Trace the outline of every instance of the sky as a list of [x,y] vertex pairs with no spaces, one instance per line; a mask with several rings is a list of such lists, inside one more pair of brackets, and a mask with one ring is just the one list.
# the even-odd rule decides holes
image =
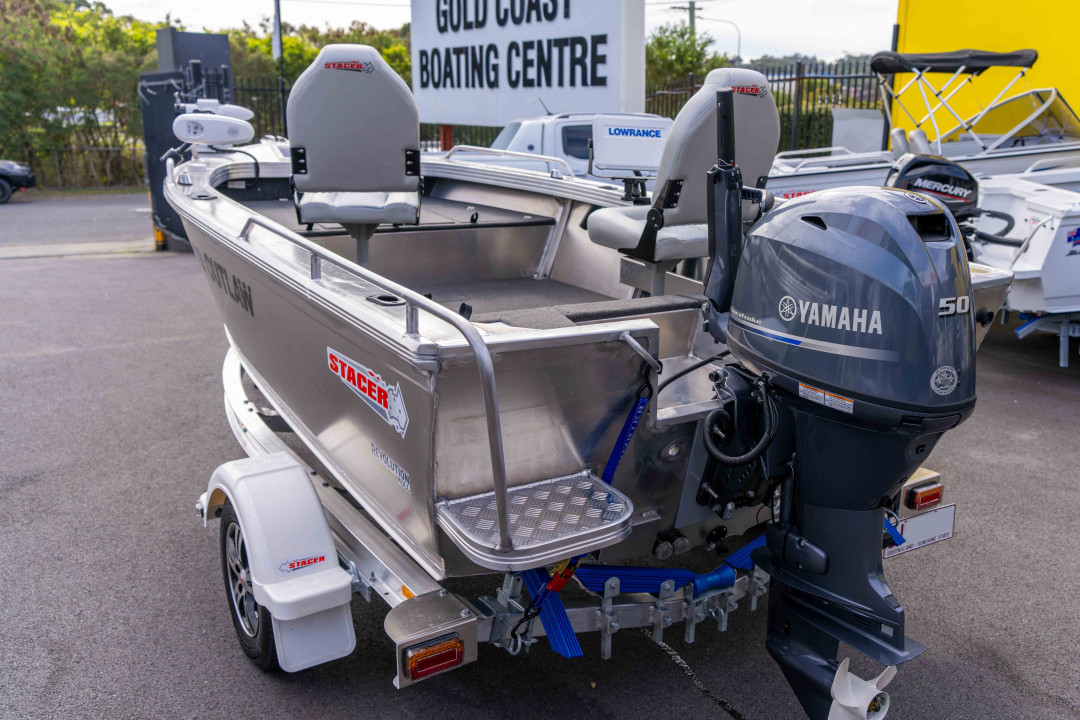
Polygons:
[[[698,0],[698,30],[708,32],[716,39],[713,50],[735,56],[738,45],[736,29],[716,18],[736,24],[741,32],[741,55],[750,59],[766,54],[780,56],[798,53],[834,60],[848,53],[870,53],[889,49],[893,25],[896,21],[898,0]],[[104,0],[117,15],[132,15],[145,21],[159,21],[169,13],[191,30],[216,30],[240,26],[244,20],[256,28],[261,19],[274,13],[271,0]],[[396,28],[411,19],[409,0],[281,0],[283,21],[295,24],[346,26],[355,19],[379,28]],[[686,1],[645,0],[647,33],[662,24],[685,19],[688,12],[672,9],[676,5],[686,6]]]

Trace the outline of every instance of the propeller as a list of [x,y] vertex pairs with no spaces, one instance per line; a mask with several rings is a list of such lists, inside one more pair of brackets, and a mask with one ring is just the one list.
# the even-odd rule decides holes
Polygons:
[[836,672],[831,690],[833,700],[827,720],[883,720],[890,706],[889,695],[882,691],[895,676],[897,671],[895,666],[889,666],[878,676],[872,680],[865,680],[849,672],[850,658],[845,658]]

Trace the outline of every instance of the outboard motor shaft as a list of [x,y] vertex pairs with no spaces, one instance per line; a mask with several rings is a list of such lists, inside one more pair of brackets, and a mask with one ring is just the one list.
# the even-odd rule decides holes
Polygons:
[[[883,717],[890,701],[882,689],[895,671],[869,681],[852,676],[835,658],[841,640],[885,666],[894,666],[916,657],[925,648],[904,636],[904,612],[882,575],[884,513],[906,479],[925,462],[941,435],[969,416],[975,404],[975,337],[970,276],[963,241],[956,221],[936,199],[902,189],[862,187],[820,191],[766,212],[742,241],[737,199],[738,167],[721,156],[710,219],[725,226],[710,228],[711,264],[706,289],[713,307],[709,331],[723,335],[739,366],[727,370],[716,391],[725,404],[723,422],[711,415],[704,428],[716,466],[702,481],[703,494],[779,492],[780,514],[767,531],[767,545],[754,553],[754,561],[771,575],[767,646],[812,720]],[[745,453],[733,459],[747,464],[733,473],[727,448]]]

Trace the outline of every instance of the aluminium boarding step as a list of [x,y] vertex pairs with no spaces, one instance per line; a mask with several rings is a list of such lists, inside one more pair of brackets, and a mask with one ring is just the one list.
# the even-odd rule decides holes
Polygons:
[[464,554],[477,564],[495,570],[520,571],[579,555],[620,542],[630,534],[633,504],[627,497],[586,469],[580,473],[508,488],[509,521],[512,549],[500,550],[494,491],[441,502],[436,505],[438,523]]

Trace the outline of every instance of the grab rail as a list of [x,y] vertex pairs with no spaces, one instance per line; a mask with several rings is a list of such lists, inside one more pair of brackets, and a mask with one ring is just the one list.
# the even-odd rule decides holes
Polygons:
[[780,166],[790,172],[794,172],[804,168],[820,165],[828,166],[831,162],[856,159],[864,160],[866,164],[870,164],[883,161],[890,162],[894,160],[892,154],[887,151],[868,153],[852,153],[848,150],[847,154],[831,155],[808,158],[792,164],[782,162]]
[[568,178],[576,178],[575,174],[568,162],[561,158],[536,154],[496,149],[478,146],[464,145],[455,145],[442,158],[449,162],[453,155],[459,152],[469,152],[496,156],[513,157],[539,161],[551,164],[557,164],[565,168]]
[[1028,175],[1036,173],[1040,171],[1061,169],[1080,165],[1080,158],[1074,157],[1068,158],[1044,158],[1033,163],[1020,175]]
[[833,154],[846,154],[851,155],[856,153],[843,146],[831,146],[829,147],[782,151],[775,154],[775,159],[783,159],[791,157],[801,156],[813,153],[825,152],[829,152]]
[[490,352],[476,328],[461,316],[426,298],[343,258],[299,236],[295,236],[258,216],[249,216],[239,235],[240,239],[250,244],[251,229],[257,226],[308,251],[311,255],[309,277],[316,282],[322,278],[322,263],[327,262],[355,276],[404,299],[406,303],[406,334],[412,336],[418,335],[418,309],[422,309],[455,327],[464,337],[476,358],[483,391],[496,502],[496,514],[499,531],[499,551],[509,551],[513,548],[510,534],[506,468],[493,365]]

